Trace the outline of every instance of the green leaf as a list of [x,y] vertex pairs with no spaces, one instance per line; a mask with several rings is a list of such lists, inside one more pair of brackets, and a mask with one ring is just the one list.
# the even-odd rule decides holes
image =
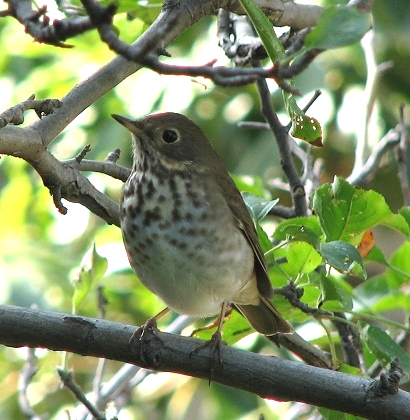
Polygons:
[[255,0],[240,0],[241,4],[252,23],[262,42],[272,63],[282,58],[284,54],[284,48],[274,32],[273,25],[266,16],[255,3]]
[[[372,190],[366,191],[356,188],[341,178],[336,177],[333,184],[324,184],[315,191],[312,202],[313,208],[317,216],[328,241],[337,240],[343,240],[350,243],[356,243],[360,240],[360,235],[366,230],[371,228],[379,224],[385,224],[394,219],[392,213],[383,196]],[[399,223],[393,223],[396,227]]]
[[289,240],[303,241],[309,243],[316,249],[318,249],[320,244],[320,236],[323,234],[316,216],[311,216],[309,217],[298,217],[283,221],[276,228],[273,237],[278,240]]
[[289,247],[287,254],[288,266],[292,269],[292,273],[288,273],[295,277],[300,274],[305,273],[309,273],[316,269],[322,262],[322,257],[309,243],[303,242],[293,242]]
[[356,8],[352,7],[339,5],[339,6],[327,8],[322,14],[316,27],[309,33],[305,39],[305,46],[309,49],[328,49],[337,48],[357,43],[371,27],[371,19],[370,14],[359,12]]
[[406,241],[391,255],[389,262],[389,267],[386,271],[386,277],[391,287],[395,287],[397,289],[402,285],[408,283],[410,276],[410,242]]
[[[299,107],[293,94],[283,91],[283,97],[288,114],[291,119],[292,125],[290,132],[294,137],[298,138],[318,147],[322,147],[322,130],[320,124],[315,118],[307,116]],[[293,81],[291,81],[290,85],[293,85]]]
[[346,285],[339,282],[332,276],[325,276],[323,273],[319,276],[315,276],[314,278],[318,285],[321,291],[321,308],[326,310],[337,311],[351,311],[353,307],[353,302],[351,293],[347,289]]
[[362,376],[363,374],[363,373],[359,367],[357,367],[344,363],[342,363],[338,368],[338,372],[341,372],[346,373],[351,375]]
[[297,138],[307,142],[312,145],[318,147],[323,147],[322,138],[322,130],[320,124],[317,119],[306,115],[303,111],[298,108],[300,113],[296,111],[296,102],[288,99],[288,114],[291,109],[290,114],[292,125],[290,132],[291,135]]
[[91,270],[94,281],[99,281],[104,275],[108,267],[108,262],[106,258],[99,255],[96,250],[94,242],[91,257]]
[[79,308],[97,281],[100,280],[107,270],[108,264],[107,259],[100,256],[96,251],[95,244],[94,242],[92,249],[87,253],[81,268],[78,278],[73,282],[74,290],[72,301],[72,310],[73,314],[78,313]]
[[362,337],[365,341],[369,349],[385,367],[388,364],[397,357],[399,360],[401,368],[407,373],[410,372],[410,356],[383,330],[376,326],[370,325],[363,330]]
[[363,261],[357,249],[352,245],[342,241],[331,241],[331,242],[320,244],[320,253],[329,265],[341,272],[346,273],[353,274],[363,278],[367,277]]
[[367,280],[359,285],[355,289],[355,295],[361,304],[365,305],[367,307],[365,309],[369,308],[373,308],[373,304],[374,305],[386,296],[393,292],[391,288],[390,288],[385,276],[379,276],[375,277],[372,277]]
[[[254,332],[248,321],[238,312],[236,310],[232,310],[231,314],[224,321],[222,329],[223,333],[223,339],[228,345],[232,345],[236,343],[236,342]],[[201,339],[207,341],[211,339],[213,334],[215,333],[216,327],[213,322],[210,325],[203,328],[200,328],[194,332],[193,336]]]
[[253,219],[258,222],[262,220],[278,202],[278,199],[272,200],[265,200],[264,198],[260,197],[248,192],[242,194],[245,203]]
[[375,245],[366,257],[365,260],[368,261],[376,262],[385,266],[389,266],[389,264],[385,256],[381,250],[380,248]]
[[393,214],[387,215],[387,216],[379,223],[385,226],[395,230],[401,233],[405,236],[408,237],[410,233],[410,229],[408,223],[402,214]]
[[259,223],[256,223],[256,228],[258,236],[259,241],[263,252],[265,253],[272,249],[272,243],[270,240],[268,236]]
[[409,227],[410,225],[410,206],[405,206],[399,210],[399,214],[402,215],[406,222]]

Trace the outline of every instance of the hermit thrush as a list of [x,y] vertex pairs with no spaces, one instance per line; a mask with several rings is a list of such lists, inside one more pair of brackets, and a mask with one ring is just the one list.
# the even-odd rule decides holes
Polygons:
[[241,196],[221,160],[200,128],[188,118],[176,113],[160,113],[135,121],[116,115],[112,116],[132,133],[134,154],[132,172],[124,187],[120,209],[121,229],[130,264],[142,283],[166,303],[168,307],[179,313],[201,317],[211,316],[225,310],[226,304],[231,304],[246,317],[255,330],[265,335],[291,332],[291,327],[279,314],[270,302],[273,291],[255,228]]

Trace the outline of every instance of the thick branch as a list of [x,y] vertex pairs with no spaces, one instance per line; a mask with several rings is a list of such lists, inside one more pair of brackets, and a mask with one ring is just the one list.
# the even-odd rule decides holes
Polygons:
[[0,130],[0,153],[22,158],[31,164],[41,177],[45,186],[49,189],[52,195],[56,206],[60,212],[65,213],[66,209],[61,202],[61,197],[69,201],[82,204],[92,212],[100,217],[108,223],[119,226],[119,209],[118,204],[114,202],[105,195],[96,189],[87,178],[82,175],[76,168],[58,160],[47,150],[42,139],[37,132],[30,128],[23,128],[12,126],[6,126]]
[[[0,306],[0,342],[7,346],[18,347],[26,346],[47,348],[60,351],[64,350],[82,355],[107,358],[135,364],[154,370],[175,372],[209,380],[210,366],[209,352],[205,350],[197,353],[191,353],[202,342],[198,340],[159,332],[155,334],[144,334],[143,346],[137,338],[132,346],[129,340],[136,327],[106,321],[24,308]],[[397,419],[410,418],[410,394],[400,391],[393,395],[377,397],[372,389],[378,389],[374,381],[325,369],[316,368],[298,363],[252,353],[224,346],[222,349],[223,369],[215,369],[212,380],[222,384],[255,393],[264,398],[299,401],[349,413],[372,419]]]
[[[297,30],[316,25],[319,18],[324,9],[320,6],[299,4],[288,0],[256,0],[255,2],[267,16],[275,26],[289,26],[296,30]],[[238,14],[244,14],[244,12],[239,2],[239,1],[226,0],[219,3],[221,3],[220,7]]]

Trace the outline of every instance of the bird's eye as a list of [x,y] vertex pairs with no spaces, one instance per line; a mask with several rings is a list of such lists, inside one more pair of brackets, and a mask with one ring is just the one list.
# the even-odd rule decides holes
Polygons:
[[177,132],[173,130],[165,130],[162,134],[162,138],[166,143],[171,144],[179,140],[179,136]]

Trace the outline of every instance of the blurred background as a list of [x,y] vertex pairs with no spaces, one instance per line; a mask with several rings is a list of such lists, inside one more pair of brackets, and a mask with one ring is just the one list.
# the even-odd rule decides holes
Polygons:
[[[94,241],[98,253],[108,259],[108,272],[100,283],[108,300],[107,319],[138,326],[163,308],[163,304],[138,283],[128,267],[119,228],[107,225],[78,204],[65,203],[69,212],[65,217],[58,213],[47,190],[34,170],[25,161],[2,155],[0,164],[0,303],[21,306],[33,305],[53,311],[70,312],[73,285]],[[275,141],[269,131],[238,128],[239,121],[262,121],[255,85],[233,88],[218,87],[208,80],[177,76],[165,76],[143,69],[130,77],[81,114],[51,145],[51,151],[60,160],[74,158],[87,143],[92,147],[87,159],[103,160],[115,148],[121,148],[120,165],[131,166],[130,134],[109,116],[112,112],[136,119],[151,112],[170,111],[183,113],[195,121],[207,134],[232,174],[251,177],[254,183],[282,177]],[[314,157],[323,159],[322,182],[332,181],[334,175],[347,176],[352,170],[356,141],[363,129],[366,100],[365,89],[367,70],[363,45],[356,45],[321,54],[305,73],[297,78],[296,84],[303,94],[297,102],[303,108],[317,88],[323,92],[308,113],[319,120],[324,130],[324,148],[311,150]],[[9,17],[0,20],[0,112],[26,99],[34,92],[37,99],[61,98],[80,82],[111,60],[115,56],[99,39],[96,30],[68,41],[75,48],[64,50],[33,42],[19,23]],[[196,419],[255,419],[262,415],[267,419],[309,418],[309,407],[264,401],[253,395],[194,379],[163,373],[136,389],[130,407],[122,411],[120,419],[189,419],[195,415]],[[369,133],[369,143],[374,146],[398,121],[400,103],[410,103],[410,17],[407,0],[397,0],[393,3],[376,0],[374,8],[374,38],[363,41],[374,45],[376,64],[391,62],[391,66],[382,73],[374,93],[376,98]],[[51,419],[67,418],[65,411],[76,403],[68,391],[60,389],[54,366],[62,362],[58,353],[38,351],[40,369],[29,388],[31,402],[38,413],[49,413]],[[217,58],[218,65],[229,64],[217,42],[215,16],[201,20],[167,48],[173,57],[168,62],[200,65]],[[16,392],[20,369],[26,356],[26,350],[0,347],[0,418],[25,419],[18,407]],[[389,151],[369,186],[384,195],[393,211],[403,205],[394,153]],[[97,360],[71,355],[67,364],[75,370],[76,380],[89,392]],[[146,28],[146,23],[136,18],[130,21],[122,14],[114,19],[123,40],[132,41]],[[89,178],[96,187],[118,202],[123,183],[100,174],[89,174]],[[80,310],[81,315],[98,316],[96,294],[91,294]],[[280,91],[270,82],[274,104],[285,124],[287,120]],[[272,188],[271,198],[279,197],[281,205],[290,203],[287,193]],[[383,232],[389,246],[396,248],[396,236]],[[109,361],[106,371],[108,377],[121,364]],[[37,119],[31,110],[26,115],[25,125]],[[312,1],[308,4],[335,5],[336,1]],[[264,347],[253,337],[245,346]],[[160,11],[158,5],[149,9],[153,17]],[[50,12],[57,9],[50,1]]]

